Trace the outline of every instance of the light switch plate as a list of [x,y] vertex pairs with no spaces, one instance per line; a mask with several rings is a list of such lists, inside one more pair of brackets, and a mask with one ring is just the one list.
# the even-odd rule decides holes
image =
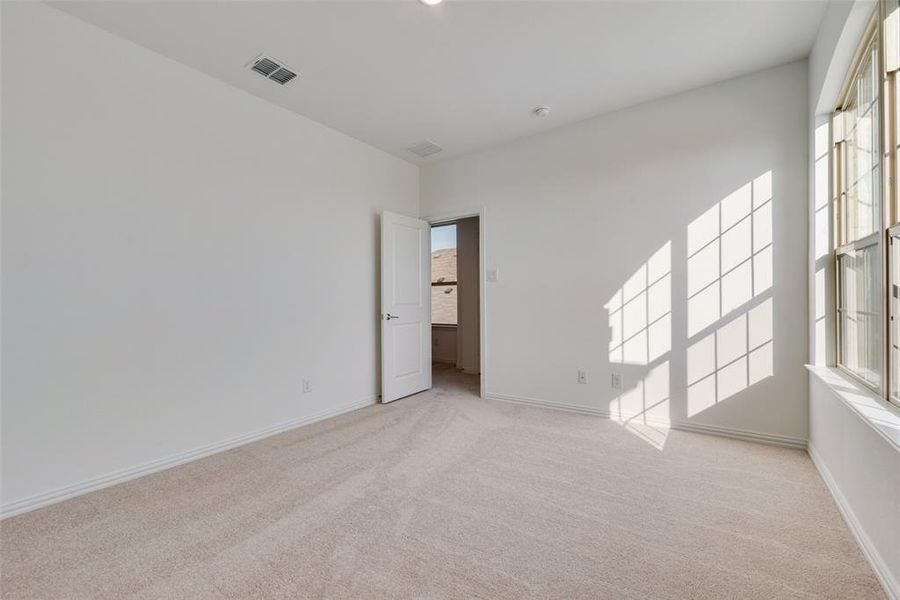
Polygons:
[[499,281],[499,274],[498,269],[494,268],[492,269],[488,269],[486,274],[486,278],[488,282],[495,282]]

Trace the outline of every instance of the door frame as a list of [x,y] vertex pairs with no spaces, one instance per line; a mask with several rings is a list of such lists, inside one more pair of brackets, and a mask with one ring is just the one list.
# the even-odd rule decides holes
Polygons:
[[485,268],[486,242],[485,232],[486,228],[486,207],[480,207],[430,215],[425,215],[418,217],[429,223],[432,227],[466,218],[478,217],[479,221],[478,239],[479,243],[479,335],[480,357],[480,397],[484,400],[486,393],[486,382],[487,376],[486,353],[487,344],[486,335],[486,272]]

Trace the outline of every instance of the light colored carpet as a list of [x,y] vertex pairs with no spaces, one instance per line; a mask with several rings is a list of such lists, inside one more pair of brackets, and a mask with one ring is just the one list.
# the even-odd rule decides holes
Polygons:
[[616,598],[884,598],[878,584],[805,452],[680,432],[648,436],[603,419],[480,400],[472,395],[478,381],[442,370],[432,391],[387,405],[374,406],[8,520],[0,525],[2,598],[125,599],[186,598]]

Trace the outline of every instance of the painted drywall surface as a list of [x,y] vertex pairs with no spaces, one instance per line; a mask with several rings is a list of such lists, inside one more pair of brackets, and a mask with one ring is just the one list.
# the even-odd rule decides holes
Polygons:
[[[831,254],[833,243],[831,212],[832,185],[830,145],[830,114],[838,102],[838,95],[875,5],[871,0],[851,2],[834,2],[829,6],[810,56],[809,121],[809,255],[808,268],[809,294],[809,362],[818,365],[834,365],[834,269]],[[885,578],[900,582],[900,454],[856,413],[852,411],[815,375],[811,375],[809,388],[810,422],[809,429],[810,451],[816,454],[819,466],[830,482],[837,499],[854,518],[847,521],[858,537],[870,545],[865,550],[873,556],[876,569],[885,568],[890,574]],[[900,598],[900,587],[894,582],[892,596]]]
[[457,361],[457,328],[446,326],[434,326],[432,329],[432,361],[444,364],[451,364],[455,366]]
[[457,264],[458,292],[458,332],[457,339],[458,349],[456,367],[467,373],[474,374],[480,372],[480,354],[479,333],[480,329],[479,300],[479,218],[468,218],[457,221],[457,245],[458,253]]
[[[807,66],[804,60],[611,114],[423,169],[421,183],[421,214],[426,216],[486,206],[485,269],[498,269],[499,281],[486,283],[486,393],[542,400],[620,413],[625,418],[651,417],[805,440],[807,432],[807,378],[803,367],[807,351],[807,136]],[[759,227],[772,226],[772,244],[758,266],[769,267],[773,285],[767,287],[764,271],[746,301],[736,303],[731,289],[726,314],[699,329],[688,321],[688,298],[717,265],[695,260],[696,243],[708,233],[706,216],[718,206],[732,217],[734,203],[745,207],[747,185],[760,190],[759,205],[770,176],[772,198],[768,215],[759,215]],[[648,297],[648,278],[662,285],[653,291],[654,345],[651,357],[628,360],[610,353],[622,351],[614,301],[618,293]],[[723,365],[748,365],[747,343],[766,345],[774,354],[753,357],[753,384]],[[651,335],[640,310],[629,310],[630,327]],[[623,392],[610,389],[610,373],[623,374]],[[740,254],[731,235],[718,241]],[[754,325],[745,339],[740,324],[752,318]],[[587,370],[587,384],[577,384],[577,370]],[[713,345],[718,342],[730,352],[718,357]],[[694,302],[694,320],[707,318]],[[767,307],[774,310],[771,324],[764,318]],[[717,376],[722,378],[719,395],[714,389]]]
[[848,520],[858,537],[865,536],[868,546],[866,550],[877,555],[876,560],[889,574],[892,597],[900,597],[900,497],[900,453],[850,409],[816,375],[810,374],[810,452],[814,454],[830,484],[834,487],[844,510],[852,513]]
[[[36,2],[2,4],[3,109],[2,254],[2,491],[4,504],[368,398],[377,395],[377,229],[380,210],[417,213],[418,168]],[[312,392],[301,393],[302,378],[312,380]]]
[[830,113],[834,107],[834,102],[844,82],[856,49],[870,19],[877,6],[877,0],[831,0],[822,19],[809,59],[810,106],[814,114]]

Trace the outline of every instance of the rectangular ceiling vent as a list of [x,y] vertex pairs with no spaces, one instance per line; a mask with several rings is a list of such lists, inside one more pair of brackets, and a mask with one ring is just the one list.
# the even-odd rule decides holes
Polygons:
[[408,148],[409,151],[423,158],[424,158],[442,151],[443,148],[427,140],[416,144]]
[[260,55],[249,64],[250,68],[261,75],[281,85],[284,85],[292,80],[297,76],[296,72],[282,64],[282,62],[271,57]]

